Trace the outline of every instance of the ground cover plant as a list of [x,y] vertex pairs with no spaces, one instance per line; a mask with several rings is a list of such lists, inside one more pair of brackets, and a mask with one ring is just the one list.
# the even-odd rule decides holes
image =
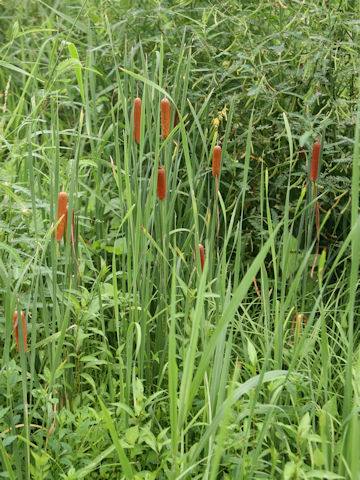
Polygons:
[[359,196],[359,5],[353,1],[236,1],[120,2],[116,0],[22,1],[1,3],[0,118],[0,436],[1,478],[20,479],[315,479],[360,479],[360,423],[359,279],[360,241]]

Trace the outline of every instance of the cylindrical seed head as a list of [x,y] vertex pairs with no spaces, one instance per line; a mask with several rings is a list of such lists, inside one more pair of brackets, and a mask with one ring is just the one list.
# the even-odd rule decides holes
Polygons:
[[141,117],[141,113],[142,103],[141,99],[137,97],[137,98],[134,99],[134,129],[133,134],[135,142],[138,144],[140,143],[140,133]]
[[215,178],[216,177],[219,175],[220,171],[221,160],[222,150],[220,146],[218,145],[216,145],[213,152],[212,165],[212,174]]
[[158,168],[157,188],[157,192],[158,198],[163,201],[166,197],[166,178],[165,171],[163,167]]
[[316,181],[318,176],[318,168],[320,152],[321,147],[321,143],[317,141],[318,142],[315,142],[313,146],[311,163],[310,174],[310,180],[312,181]]
[[170,126],[171,106],[169,100],[165,98],[161,100],[161,126],[162,138],[165,139],[167,138],[170,132]]

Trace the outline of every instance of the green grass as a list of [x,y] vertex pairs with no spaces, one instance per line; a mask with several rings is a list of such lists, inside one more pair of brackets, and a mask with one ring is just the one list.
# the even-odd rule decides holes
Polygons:
[[[0,440],[1,478],[22,479],[262,479],[359,479],[360,419],[359,283],[360,243],[359,192],[359,53],[356,2],[235,2],[230,0],[217,5],[209,2],[21,1],[1,7],[0,110],[0,296]],[[310,275],[317,247],[314,190],[308,179],[312,145],[320,137],[322,144],[317,194],[320,208],[320,252],[312,279]],[[69,195],[67,235],[61,243],[55,240],[58,192],[64,190]],[[172,106],[172,127],[177,109],[179,122],[164,142],[160,134],[160,100],[166,95]],[[28,351],[17,351],[13,330],[13,311],[26,312]],[[218,140],[223,151],[218,193],[211,171],[212,151]],[[133,141],[133,99],[142,97],[140,145]],[[157,172],[160,164],[166,169],[167,199],[157,199]],[[198,244],[204,244],[206,261],[202,272]],[[70,243],[72,211],[75,215],[75,244]],[[20,346],[25,335],[19,322]]]

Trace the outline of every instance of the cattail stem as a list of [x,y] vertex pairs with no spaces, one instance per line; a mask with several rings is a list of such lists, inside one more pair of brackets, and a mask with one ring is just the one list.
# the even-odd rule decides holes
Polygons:
[[[215,177],[215,187],[213,195],[213,205],[209,205],[209,235],[208,239],[209,241],[209,245],[213,245],[213,248],[209,249],[207,253],[209,260],[209,270],[213,264],[212,258],[217,258],[219,253],[219,249],[217,245],[217,240],[220,228],[220,217],[218,201],[218,177]],[[209,273],[212,275],[212,272]]]
[[[159,282],[160,286],[159,290],[158,309],[160,313],[155,332],[155,348],[159,355],[159,370],[156,369],[155,374],[162,371],[165,363],[166,355],[166,350],[168,331],[167,332],[168,318],[167,311],[168,307],[166,294],[168,286],[168,265],[167,260],[169,252],[168,237],[166,209],[166,202],[161,201],[158,209],[158,226],[157,231],[160,239],[159,244],[161,247],[163,255],[159,259]],[[164,200],[166,196],[166,187],[165,170],[160,166],[158,173],[158,196],[160,200]]]
[[311,161],[310,172],[310,179],[313,184],[314,189],[313,190],[315,201],[316,228],[317,244],[315,258],[312,267],[310,277],[313,278],[315,266],[318,258],[320,243],[320,224],[319,203],[317,198],[317,194],[316,183],[318,176],[319,159],[320,157],[321,143],[318,141],[314,143],[313,148]]
[[315,267],[317,260],[319,252],[320,244],[320,221],[319,204],[318,200],[317,195],[316,183],[314,181],[314,198],[316,198],[315,205],[316,228],[317,244],[315,258],[312,267],[310,277],[313,278]]
[[216,194],[215,199],[216,207],[217,221],[217,225],[215,237],[215,243],[219,232],[220,224],[219,212],[218,199],[218,177],[217,175],[215,179],[216,189]]

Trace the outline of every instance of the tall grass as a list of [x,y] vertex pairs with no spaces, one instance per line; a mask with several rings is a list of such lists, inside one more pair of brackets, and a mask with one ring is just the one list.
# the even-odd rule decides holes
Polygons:
[[[143,4],[137,12],[116,3],[71,2],[48,4],[42,0],[35,5],[21,1],[18,24],[5,16],[8,35],[3,45],[0,78],[4,117],[0,123],[2,208],[0,230],[1,333],[0,444],[3,477],[25,479],[135,478],[205,479],[230,478],[358,478],[359,424],[359,298],[359,113],[354,134],[351,123],[358,87],[350,76],[344,93],[340,88],[348,62],[333,46],[346,50],[354,66],[357,60],[351,6],[285,5],[266,1],[240,8],[235,1],[216,7],[205,2],[152,9]],[[310,173],[310,145],[322,134],[323,162],[318,180],[321,252],[310,277],[317,241]],[[340,19],[353,41],[349,47],[333,22],[328,28],[332,36],[317,38],[325,58],[313,56],[312,16],[323,22],[329,17]],[[18,350],[12,332],[14,311],[27,313],[28,351]],[[62,241],[56,241],[58,193],[68,192],[67,232]],[[161,136],[161,101],[165,96],[171,104],[170,133]],[[219,140],[222,148],[221,174],[212,176],[212,151]],[[134,138],[133,101],[142,98],[140,129]],[[166,171],[166,197],[158,199],[157,183],[159,166]],[[316,95],[320,79],[327,78],[322,96]],[[236,35],[249,40],[241,51]],[[334,116],[341,118],[340,133],[334,128]],[[205,262],[202,266],[199,244],[205,247]],[[73,212],[75,220],[75,242],[71,242]],[[326,57],[334,62],[331,73],[326,67]],[[299,156],[298,146],[305,144],[305,157]],[[171,33],[168,25],[185,27]],[[337,98],[336,115],[329,108]],[[19,321],[19,340],[25,337]],[[162,37],[153,25],[163,27]],[[298,31],[303,41],[294,43]],[[352,157],[352,171],[345,171]]]

